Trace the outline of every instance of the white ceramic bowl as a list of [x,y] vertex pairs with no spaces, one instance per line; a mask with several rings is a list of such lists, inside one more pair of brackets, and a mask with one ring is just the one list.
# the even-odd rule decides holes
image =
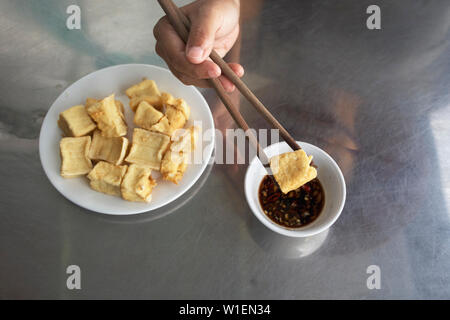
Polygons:
[[[337,220],[343,209],[346,197],[346,187],[343,175],[340,169],[334,160],[323,150],[313,145],[303,142],[298,142],[301,147],[308,155],[312,155],[314,164],[317,165],[318,177],[323,187],[325,194],[325,203],[322,211],[318,218],[311,223],[303,227],[297,228],[289,228],[278,225],[265,215],[259,202],[258,193],[259,187],[263,178],[267,173],[263,166],[256,157],[251,161],[246,173],[245,182],[245,192],[248,203],[255,216],[268,228],[282,235],[294,237],[308,237],[319,233],[327,229]],[[292,151],[292,149],[284,142],[280,142],[269,146],[264,149],[269,158],[276,155]]]
[[[140,64],[128,64],[114,66],[99,70],[85,76],[74,83],[64,90],[51,106],[45,118],[40,132],[39,149],[42,166],[49,180],[60,193],[74,203],[89,210],[107,214],[120,215],[126,215],[147,212],[165,206],[179,197],[192,187],[204,171],[210,159],[214,146],[214,121],[209,107],[206,101],[196,88],[182,84],[170,71],[156,66]],[[141,81],[143,77],[155,80],[160,90],[185,99],[191,107],[191,114],[187,126],[194,124],[201,126],[202,133],[210,132],[210,139],[199,139],[196,148],[196,152],[200,151],[203,156],[202,162],[189,165],[181,182],[177,185],[161,179],[156,171],[152,171],[153,178],[157,179],[158,184],[152,194],[152,201],[148,203],[132,202],[126,201],[121,198],[94,191],[89,186],[87,178],[83,177],[65,179],[60,176],[60,166],[59,143],[62,134],[57,125],[59,113],[77,104],[84,104],[87,97],[102,98],[112,93],[116,93],[116,99],[121,100],[124,105],[128,128],[128,137],[131,141],[134,114],[129,107],[129,100],[124,91],[132,85]]]

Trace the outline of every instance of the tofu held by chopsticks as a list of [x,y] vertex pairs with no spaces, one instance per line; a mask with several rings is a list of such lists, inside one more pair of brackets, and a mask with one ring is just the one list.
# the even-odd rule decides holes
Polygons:
[[317,177],[317,172],[315,168],[311,166],[312,156],[308,156],[302,149],[282,154],[275,156],[270,159],[270,167],[276,180],[280,187],[283,193],[287,193],[298,188]]

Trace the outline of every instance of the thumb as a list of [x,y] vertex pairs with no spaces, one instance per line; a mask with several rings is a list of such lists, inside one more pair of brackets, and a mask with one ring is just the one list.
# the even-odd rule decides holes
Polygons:
[[209,12],[201,12],[191,19],[191,26],[188,40],[186,48],[186,54],[187,58],[191,63],[198,64],[203,62],[210,54],[213,48],[215,39],[216,32],[220,28],[222,17],[211,9]]

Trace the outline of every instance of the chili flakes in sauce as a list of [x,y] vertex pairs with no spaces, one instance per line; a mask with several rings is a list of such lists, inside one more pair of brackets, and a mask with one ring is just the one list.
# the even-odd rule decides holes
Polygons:
[[282,193],[279,187],[270,176],[266,175],[261,182],[259,189],[259,200],[264,213],[274,222],[284,227],[293,228],[297,228],[305,226],[315,220],[321,212],[324,206],[324,192],[320,181],[316,178],[305,184],[299,188],[286,194]]

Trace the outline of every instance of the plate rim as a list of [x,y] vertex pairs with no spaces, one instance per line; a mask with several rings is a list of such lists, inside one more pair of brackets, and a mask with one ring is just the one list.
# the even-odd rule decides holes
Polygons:
[[46,166],[43,157],[44,139],[42,139],[44,134],[44,128],[48,126],[48,122],[52,120],[49,117],[50,111],[54,106],[74,84],[105,70],[117,68],[135,67],[152,68],[168,73],[178,81],[171,71],[163,67],[149,64],[133,63],[127,64],[120,64],[98,69],[85,75],[73,82],[62,91],[49,107],[46,113],[40,129],[38,147],[39,145],[39,156],[41,167],[42,167],[47,178],[53,187],[66,199],[78,206],[91,212],[109,215],[122,216],[133,215],[145,213],[161,208],[171,203],[176,200],[192,188],[192,187],[202,175],[210,161],[213,152],[215,148],[215,125],[212,113],[208,103],[205,98],[195,86],[189,86],[204,103],[208,108],[208,117],[212,125],[212,132],[210,141],[207,145],[210,149],[206,157],[202,162],[201,168],[191,181],[187,184],[186,188],[172,199],[157,206],[150,208],[146,208],[131,210],[126,213],[120,213],[96,210],[86,205],[82,202],[76,201],[68,196],[63,187],[58,186],[50,177],[49,172],[50,168]]

